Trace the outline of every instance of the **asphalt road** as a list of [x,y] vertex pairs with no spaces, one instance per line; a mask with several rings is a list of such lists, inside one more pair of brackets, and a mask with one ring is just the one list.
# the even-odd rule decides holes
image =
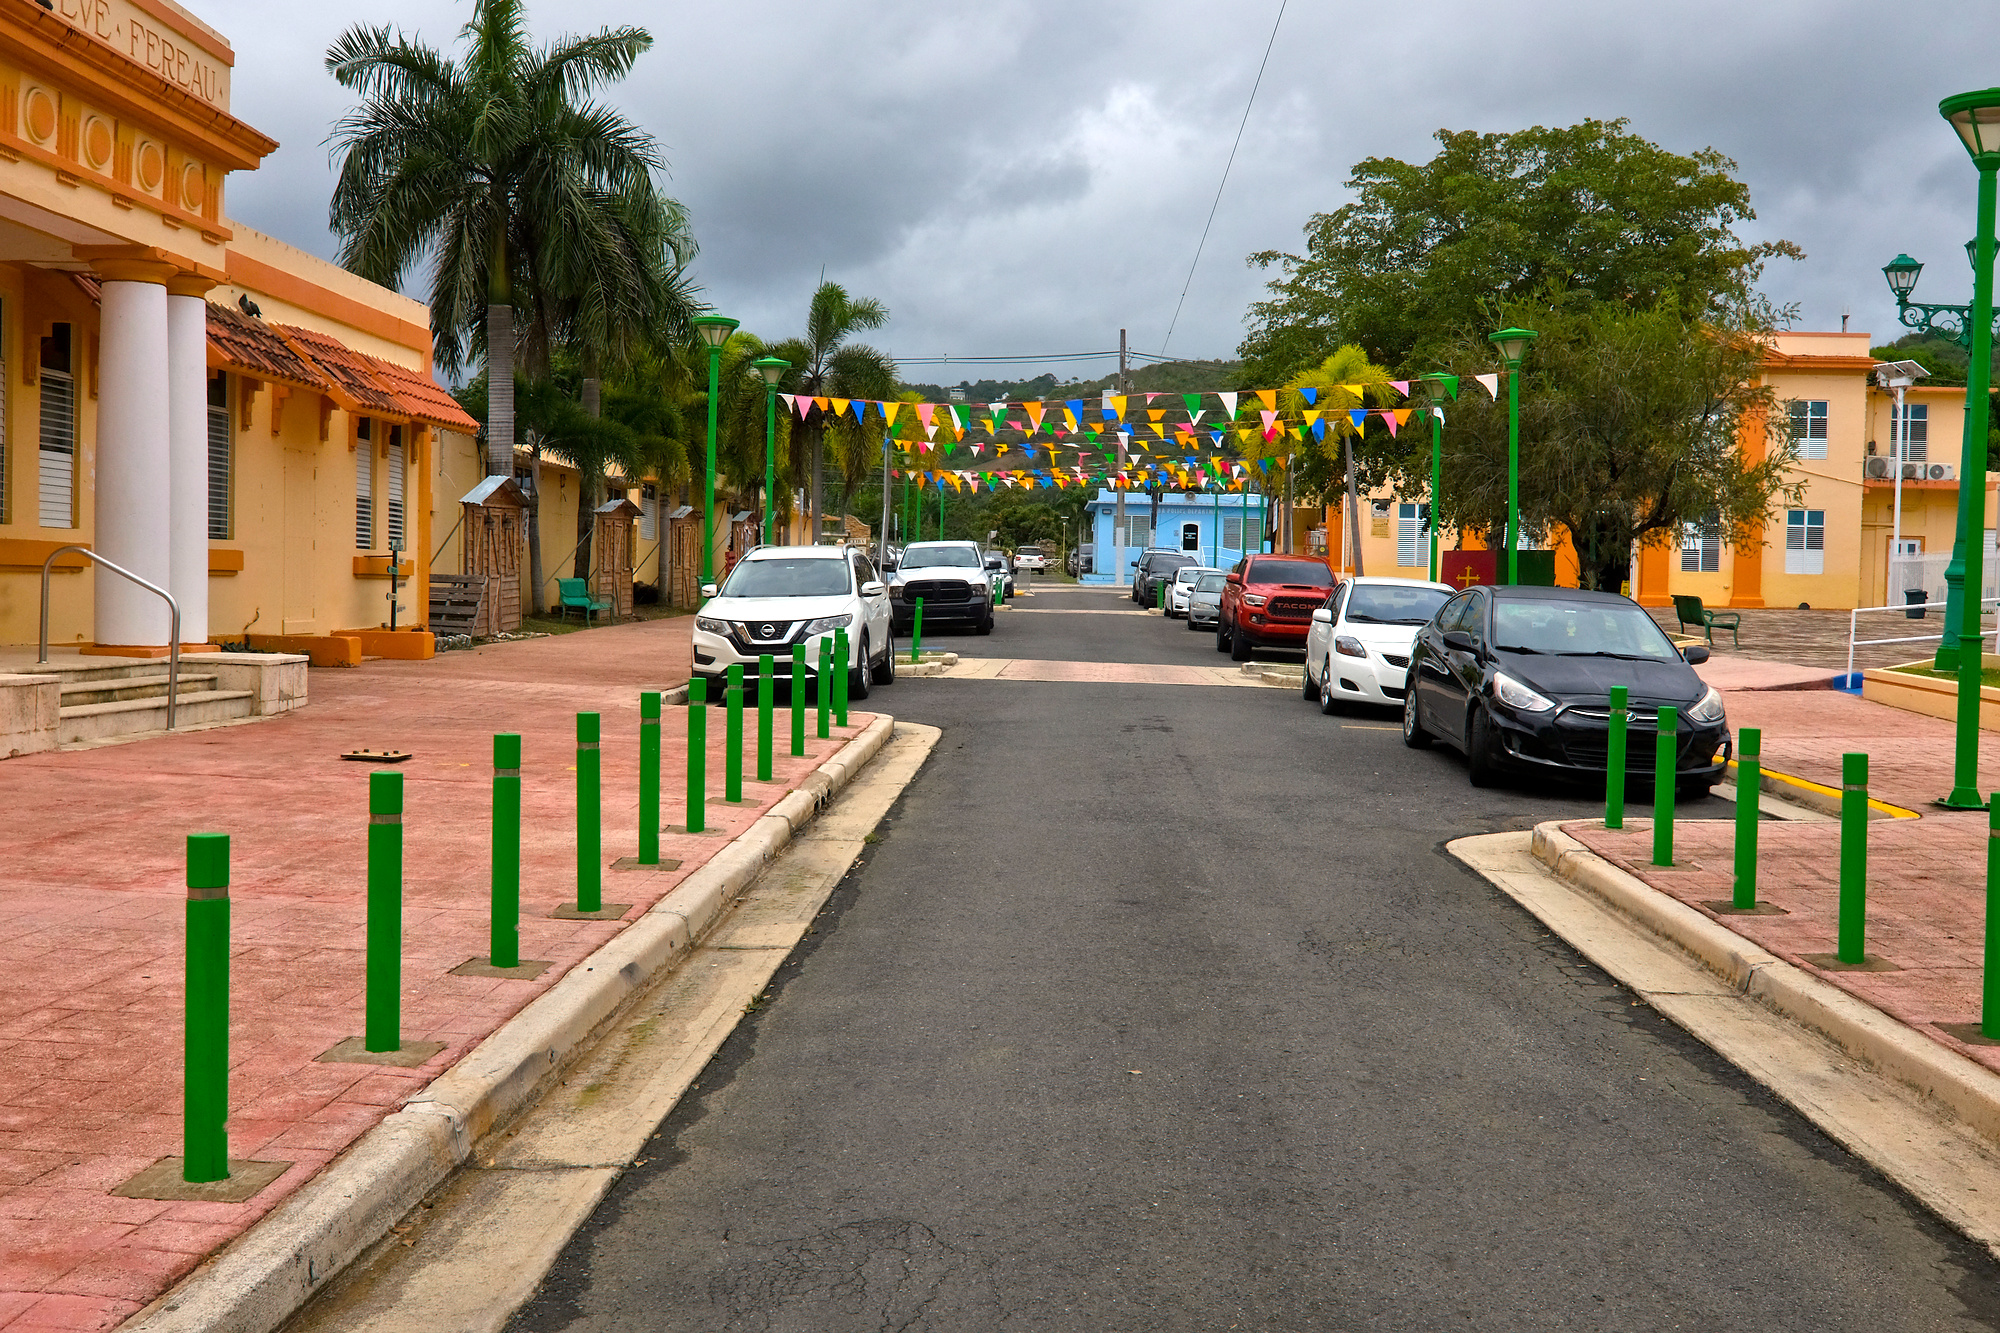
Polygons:
[[[775,986],[568,1250],[514,1330],[912,1330],[1963,1329],[2000,1327],[2000,1275],[1992,1263],[1722,1061],[1658,1017],[1440,850],[1446,839],[1591,808],[1587,793],[1472,789],[1450,751],[1405,751],[1390,716],[1324,718],[1287,690],[944,680],[898,682],[882,698],[898,715],[945,728],[939,749]],[[1211,640],[1156,617],[1007,614],[993,636],[950,645],[981,656],[1216,662]],[[1130,607],[1103,594],[1045,592],[1023,605]]]

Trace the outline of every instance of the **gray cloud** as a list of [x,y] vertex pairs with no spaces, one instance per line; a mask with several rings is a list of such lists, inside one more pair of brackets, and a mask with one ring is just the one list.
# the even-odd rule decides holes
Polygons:
[[[1008,354],[1109,348],[1123,325],[1144,350],[1164,339],[1276,9],[1276,2],[1002,0],[975,8],[886,0],[875,3],[678,6],[575,0],[530,11],[539,36],[629,22],[649,26],[658,43],[613,99],[661,139],[671,161],[670,190],[689,207],[702,248],[697,275],[715,305],[771,337],[793,332],[820,271],[890,306],[878,343],[900,356]],[[1765,287],[1777,301],[1799,303],[1805,327],[1837,327],[1843,307],[1883,341],[1899,331],[1878,268],[1902,249],[1930,263],[1919,295],[1961,301],[1969,292],[1959,250],[1971,229],[1975,174],[1934,108],[1941,95],[1992,82],[1995,48],[1984,8],[1948,0],[1907,25],[1862,0],[1481,3],[1444,0],[1392,8],[1292,3],[1170,349],[1185,356],[1230,356],[1264,280],[1243,258],[1259,248],[1295,249],[1308,214],[1340,205],[1350,165],[1368,156],[1427,157],[1439,126],[1493,131],[1622,115],[1641,133],[1681,152],[1711,145],[1739,161],[1759,215],[1744,234],[1796,240],[1810,258],[1772,266]],[[325,45],[353,21],[394,23],[448,46],[471,6],[446,0],[361,0],[339,13],[234,0],[195,3],[236,46],[235,111],[284,143],[262,171],[230,184],[229,210],[243,221],[324,256],[331,167],[321,141],[346,102],[320,66]]]

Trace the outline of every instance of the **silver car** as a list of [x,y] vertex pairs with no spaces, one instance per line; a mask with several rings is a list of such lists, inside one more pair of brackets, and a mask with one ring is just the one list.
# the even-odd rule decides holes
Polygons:
[[1193,587],[1200,574],[1209,572],[1225,573],[1221,570],[1192,565],[1177,569],[1167,589],[1165,615],[1169,618],[1178,618],[1186,615]]
[[1219,607],[1227,576],[1224,570],[1203,568],[1196,576],[1187,594],[1186,617],[1187,627],[1191,630],[1214,629],[1219,621]]

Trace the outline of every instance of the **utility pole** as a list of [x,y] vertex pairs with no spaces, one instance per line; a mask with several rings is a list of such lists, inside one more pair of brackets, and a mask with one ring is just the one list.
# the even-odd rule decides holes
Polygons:
[[[1114,476],[1113,482],[1115,498],[1114,527],[1113,536],[1115,555],[1114,585],[1125,585],[1127,563],[1124,558],[1126,527],[1126,506],[1124,485]],[[1127,331],[1121,328],[1119,342],[1118,392],[1127,393]],[[1121,442],[1116,451],[1119,472],[1124,470],[1125,458]]]

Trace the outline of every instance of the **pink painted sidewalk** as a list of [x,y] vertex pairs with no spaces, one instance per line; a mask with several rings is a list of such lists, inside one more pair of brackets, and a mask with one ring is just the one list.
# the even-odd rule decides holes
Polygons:
[[[46,754],[0,763],[0,792],[13,816],[0,899],[0,1330],[112,1328],[256,1220],[623,926],[548,917],[575,894],[574,714],[601,712],[605,861],[637,852],[638,693],[686,680],[690,620],[681,618],[446,654],[429,663],[374,662],[352,671],[313,671],[310,707],[269,721],[81,752]],[[180,1154],[184,836],[193,831],[227,831],[234,842],[230,1157],[292,1162],[279,1181],[243,1205],[119,1199],[108,1191],[160,1157]],[[406,864],[403,1039],[445,1042],[445,1050],[418,1069],[314,1062],[314,1057],[362,1029],[368,765],[336,757],[358,747],[404,750]],[[712,856],[872,719],[858,711],[825,742],[808,735],[807,756],[790,758],[788,714],[779,708],[773,783],[746,782],[742,807],[721,803],[723,710],[709,709],[709,836],[663,833],[660,851],[678,870],[605,871],[604,900],[634,903],[630,921]],[[521,956],[556,964],[535,981],[448,976],[448,970],[488,951],[491,734],[506,729],[524,736]],[[686,709],[663,709],[662,820],[670,829],[684,822]],[[754,778],[755,709],[746,714],[746,772]]]

